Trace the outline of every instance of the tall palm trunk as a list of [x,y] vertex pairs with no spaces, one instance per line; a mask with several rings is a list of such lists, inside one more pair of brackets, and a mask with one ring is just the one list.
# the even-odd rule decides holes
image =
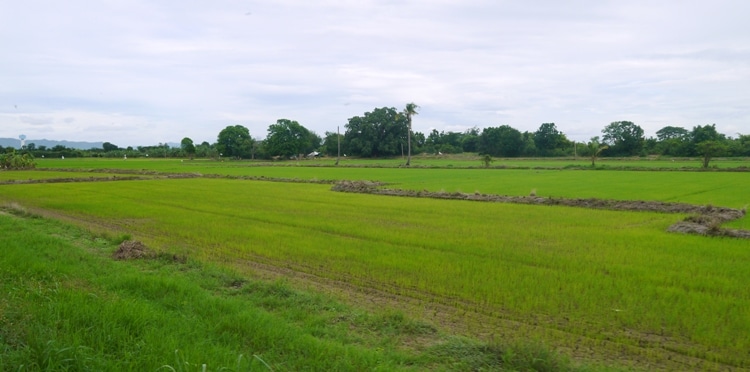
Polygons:
[[411,134],[412,130],[411,125],[411,116],[409,115],[407,116],[408,122],[408,135],[407,139],[408,149],[408,153],[406,165],[410,167],[411,153]]
[[418,113],[416,110],[419,106],[418,106],[412,102],[407,104],[404,110],[404,115],[405,113],[408,123],[408,134],[407,138],[408,148],[408,155],[407,159],[406,166],[410,166],[411,154],[411,145],[412,123],[412,116]]

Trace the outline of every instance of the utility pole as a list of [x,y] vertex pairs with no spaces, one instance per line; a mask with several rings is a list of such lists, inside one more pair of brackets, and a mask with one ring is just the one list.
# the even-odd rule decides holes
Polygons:
[[336,166],[339,165],[340,153],[340,130],[338,125],[337,127],[337,147],[338,145],[337,159],[335,164]]

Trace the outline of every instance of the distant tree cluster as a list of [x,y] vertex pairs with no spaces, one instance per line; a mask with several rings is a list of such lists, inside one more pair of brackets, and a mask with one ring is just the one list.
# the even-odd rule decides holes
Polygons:
[[110,157],[129,158],[146,157],[159,158],[268,159],[288,159],[320,154],[331,156],[344,155],[360,157],[386,157],[403,156],[409,166],[412,154],[426,153],[439,155],[469,152],[492,157],[550,157],[577,156],[590,158],[593,166],[599,157],[625,157],[655,155],[678,157],[700,157],[704,167],[708,167],[712,158],[720,156],[750,157],[750,135],[740,135],[733,139],[717,132],[715,124],[694,126],[691,130],[675,126],[666,126],[658,131],[655,138],[646,138],[641,127],[630,121],[613,122],[603,128],[601,137],[597,135],[586,142],[573,142],[552,123],[544,123],[534,132],[522,132],[508,125],[485,127],[481,131],[476,126],[463,132],[439,131],[433,129],[427,136],[412,130],[412,120],[420,107],[409,102],[402,111],[392,107],[382,107],[348,119],[343,132],[326,132],[323,138],[294,120],[280,119],[269,125],[265,140],[254,139],[247,128],[241,125],[228,126],[219,132],[215,143],[203,142],[197,145],[188,137],[183,138],[179,147],[172,147],[165,143],[156,145],[121,148],[106,141],[100,149],[78,150],[59,145],[51,148],[28,143],[19,156],[26,154],[30,157]]

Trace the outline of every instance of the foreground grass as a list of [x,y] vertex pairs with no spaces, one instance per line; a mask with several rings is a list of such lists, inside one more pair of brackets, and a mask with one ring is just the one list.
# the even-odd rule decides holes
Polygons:
[[533,326],[494,330],[501,339],[533,337],[557,346],[577,344],[586,339],[598,347],[599,356],[625,349],[641,358],[665,359],[669,353],[736,366],[749,365],[750,301],[746,286],[750,248],[748,241],[667,234],[664,229],[681,216],[647,213],[599,211],[562,207],[509,205],[458,201],[414,199],[332,193],[327,185],[314,185],[216,179],[193,179],[106,183],[3,186],[1,199],[70,216],[96,227],[127,232],[166,251],[241,269],[246,261],[262,261],[359,286],[441,303],[501,320],[508,319]]
[[393,370],[574,370],[570,363],[539,347],[503,348],[466,339],[441,335],[431,325],[414,321],[397,312],[368,313],[348,307],[319,295],[296,291],[282,282],[261,282],[241,277],[231,271],[189,260],[176,260],[170,255],[139,261],[112,261],[109,256],[120,239],[97,237],[70,226],[40,218],[20,218],[0,213],[0,294],[0,371],[157,371],[290,371],[309,370],[332,371]]

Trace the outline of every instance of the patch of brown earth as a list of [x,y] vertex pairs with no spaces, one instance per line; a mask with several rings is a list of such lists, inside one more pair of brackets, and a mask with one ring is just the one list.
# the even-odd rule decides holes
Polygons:
[[118,248],[113,254],[113,259],[118,260],[128,260],[148,258],[154,257],[154,253],[143,244],[142,242],[133,240],[128,240],[121,243]]

